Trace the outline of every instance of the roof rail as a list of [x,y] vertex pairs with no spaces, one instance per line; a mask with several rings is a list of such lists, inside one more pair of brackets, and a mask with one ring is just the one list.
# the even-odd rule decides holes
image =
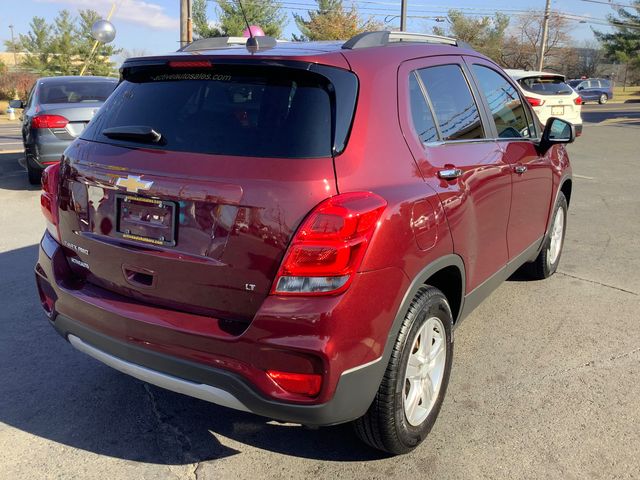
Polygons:
[[462,46],[456,39],[448,37],[426,34],[408,32],[374,31],[372,32],[364,32],[353,37],[342,45],[342,49],[356,49],[380,46],[385,46],[394,43],[399,43],[403,42],[412,43],[420,43],[441,44],[455,46]]
[[222,49],[234,46],[245,46],[254,50],[272,48],[277,44],[277,40],[271,37],[265,36],[257,36],[253,37],[220,37],[204,38],[198,39],[181,48],[179,51],[187,51],[185,52],[203,50]]

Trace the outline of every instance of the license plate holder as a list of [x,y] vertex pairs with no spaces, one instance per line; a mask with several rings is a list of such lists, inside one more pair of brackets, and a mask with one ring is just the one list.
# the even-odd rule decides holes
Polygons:
[[554,115],[564,115],[564,106],[552,106],[551,110],[551,114]]
[[176,246],[177,224],[176,219],[178,208],[177,202],[146,198],[137,196],[118,194],[116,198],[116,233],[119,237],[134,241],[160,246]]

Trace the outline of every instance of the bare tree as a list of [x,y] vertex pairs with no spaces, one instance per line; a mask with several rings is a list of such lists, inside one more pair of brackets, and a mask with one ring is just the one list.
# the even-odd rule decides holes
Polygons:
[[[531,11],[525,14],[521,15],[511,30],[502,55],[502,63],[509,68],[534,69],[539,60],[539,54],[538,47],[542,40],[542,25],[544,14],[539,11]],[[552,13],[549,20],[547,45],[544,54],[545,61],[543,69],[558,70],[563,70],[567,60],[576,53],[572,51],[570,31],[571,31],[571,23],[559,13]]]

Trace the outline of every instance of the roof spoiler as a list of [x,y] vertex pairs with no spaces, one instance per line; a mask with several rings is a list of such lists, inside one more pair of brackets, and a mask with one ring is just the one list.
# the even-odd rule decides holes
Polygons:
[[254,36],[252,37],[220,37],[204,38],[198,39],[192,42],[177,51],[188,52],[206,50],[225,49],[234,46],[245,46],[251,52],[270,49],[277,45],[277,39],[267,36]]
[[435,35],[408,32],[374,31],[372,32],[364,32],[353,37],[342,45],[342,49],[356,49],[383,46],[396,43],[418,43],[437,44],[455,46],[465,48],[470,48],[468,45],[453,38]]

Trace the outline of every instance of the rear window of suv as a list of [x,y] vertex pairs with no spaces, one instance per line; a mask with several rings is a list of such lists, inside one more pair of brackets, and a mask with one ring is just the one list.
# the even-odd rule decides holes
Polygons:
[[569,95],[573,93],[572,88],[567,85],[561,77],[555,76],[537,76],[535,77],[530,77],[519,79],[518,82],[522,87],[526,91],[542,95]]
[[[306,158],[332,156],[332,101],[330,93],[333,86],[323,76],[303,70],[267,67],[222,66],[214,69],[189,70],[179,69],[159,71],[155,70],[130,76],[122,82],[82,135],[84,139],[129,146],[141,146],[166,150],[238,156],[293,158]],[[138,144],[131,140],[107,138],[103,133],[105,129],[129,126],[151,127],[163,137],[158,144]]]

